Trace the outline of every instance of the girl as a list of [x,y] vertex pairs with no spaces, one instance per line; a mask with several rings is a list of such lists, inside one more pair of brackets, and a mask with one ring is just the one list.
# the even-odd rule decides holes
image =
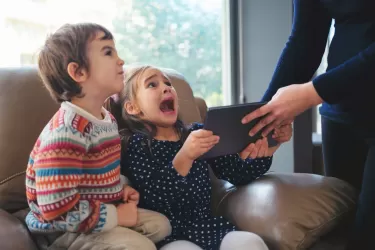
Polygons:
[[[123,137],[122,172],[126,174],[134,186],[141,194],[140,206],[149,209],[165,214],[170,220],[172,227],[172,235],[159,244],[165,249],[180,248],[184,245],[190,249],[243,249],[264,250],[268,248],[260,237],[250,232],[233,232],[237,229],[221,216],[213,216],[211,208],[211,189],[209,175],[210,166],[218,178],[226,180],[236,185],[245,185],[266,173],[270,167],[272,155],[278,147],[268,148],[266,139],[260,140],[255,144],[251,144],[242,153],[220,157],[209,160],[196,160],[199,156],[210,150],[219,140],[218,136],[213,135],[210,131],[203,130],[201,124],[193,124],[188,130],[178,118],[178,97],[170,81],[159,69],[149,66],[139,66],[126,69],[125,78],[125,88],[117,98],[117,103],[121,105],[123,121],[119,121],[124,128],[122,132]],[[278,130],[279,137],[275,138],[280,142],[288,141],[291,136],[291,125]]]

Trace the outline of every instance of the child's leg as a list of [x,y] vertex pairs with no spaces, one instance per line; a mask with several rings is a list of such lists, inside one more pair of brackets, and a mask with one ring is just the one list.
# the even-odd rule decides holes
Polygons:
[[227,234],[223,239],[220,248],[220,250],[229,250],[233,249],[240,250],[247,250],[249,249],[254,250],[268,250],[268,248],[262,238],[257,235],[253,233],[241,231],[235,231]]
[[156,247],[153,242],[146,237],[130,229],[122,227],[116,227],[108,231],[100,233],[84,234],[70,233],[66,233],[57,239],[48,249],[53,250],[104,250],[156,250]]
[[136,226],[132,229],[147,237],[152,241],[156,243],[160,241],[171,234],[172,229],[168,218],[161,214],[160,213],[144,209],[138,209],[138,221]]
[[189,241],[182,240],[178,240],[167,244],[160,249],[161,250],[204,250],[201,248],[195,244]]

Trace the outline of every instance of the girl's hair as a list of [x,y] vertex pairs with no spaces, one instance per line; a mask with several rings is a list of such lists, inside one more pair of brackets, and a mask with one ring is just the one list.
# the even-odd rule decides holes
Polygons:
[[[135,101],[136,99],[139,78],[147,69],[152,68],[159,69],[150,65],[140,65],[138,66],[127,66],[125,70],[124,88],[120,93],[109,98],[108,99],[105,105],[106,107],[117,119],[119,131],[122,141],[123,150],[127,149],[129,138],[134,134],[138,133],[144,135],[147,139],[145,142],[151,151],[151,140],[156,135],[157,129],[155,125],[150,122],[143,120],[137,116],[129,114],[124,107],[124,104],[129,101]],[[178,118],[174,126],[175,129],[179,136],[181,141],[184,142],[188,135],[188,130],[182,121]]]

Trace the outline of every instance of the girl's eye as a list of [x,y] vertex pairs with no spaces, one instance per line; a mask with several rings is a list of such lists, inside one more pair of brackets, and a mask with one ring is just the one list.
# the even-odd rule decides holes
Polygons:
[[169,82],[165,82],[166,85],[170,87],[173,85]]
[[152,88],[156,87],[156,84],[152,82],[148,84],[147,87],[148,88]]
[[111,56],[112,55],[112,51],[110,50],[109,50],[104,54],[107,56]]

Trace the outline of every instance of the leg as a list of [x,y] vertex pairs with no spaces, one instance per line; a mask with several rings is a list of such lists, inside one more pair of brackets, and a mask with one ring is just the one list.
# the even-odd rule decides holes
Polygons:
[[224,237],[220,247],[220,250],[229,250],[233,249],[240,250],[268,250],[268,248],[262,238],[257,235],[253,233],[241,231],[235,231],[229,233]]
[[364,250],[368,250],[373,249],[372,242],[373,244],[373,235],[372,231],[375,226],[375,163],[375,138],[371,139],[373,140],[369,140],[370,147],[366,162],[365,167],[363,178],[363,182],[361,190],[359,197],[357,208],[352,239],[349,244],[347,249],[354,250],[359,249]]
[[201,248],[195,244],[189,241],[182,240],[178,240],[167,244],[160,249],[161,250],[204,250]]
[[116,227],[108,231],[100,233],[86,234],[66,233],[57,239],[49,248],[49,250],[94,250],[156,250],[156,246],[146,237],[130,229],[122,227]]
[[335,177],[345,181],[352,185],[359,190],[361,186],[364,167],[368,151],[368,147],[364,139],[357,135],[356,129],[349,125],[335,122],[323,117],[322,120],[322,130],[323,152],[324,166],[326,175]]
[[145,236],[155,243],[156,243],[162,240],[166,237],[170,235],[172,230],[170,223],[167,217],[157,212],[152,211],[144,209],[138,209],[138,220],[137,225],[132,229]]

